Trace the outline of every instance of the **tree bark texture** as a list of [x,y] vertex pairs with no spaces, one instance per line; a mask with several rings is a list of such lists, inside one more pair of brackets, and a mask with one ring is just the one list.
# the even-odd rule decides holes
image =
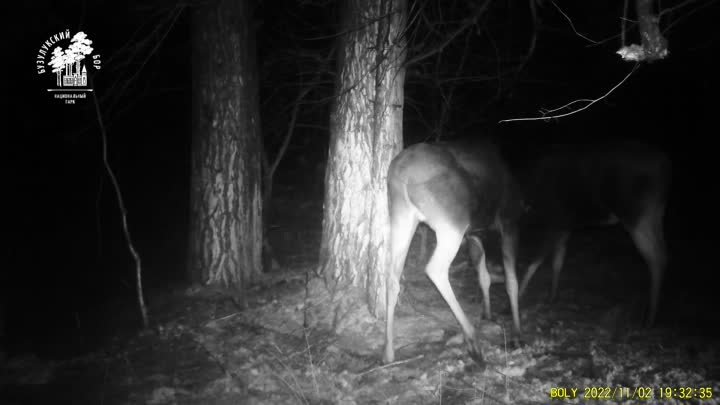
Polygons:
[[386,176],[390,161],[402,148],[402,127],[405,45],[403,36],[406,18],[406,0],[348,0],[344,2],[343,19],[344,34],[340,39],[336,93],[337,97],[331,114],[329,155],[325,181],[326,186],[320,262],[320,268],[328,285],[336,294],[349,287],[362,287],[367,292],[368,304],[371,313],[378,315],[385,309],[385,274],[389,267],[389,230]]
[[241,290],[262,272],[262,196],[261,149],[256,51],[252,15],[252,1],[219,0],[205,3],[196,10],[193,19],[193,101],[192,105],[193,135],[191,156],[190,237],[189,274],[192,281]]

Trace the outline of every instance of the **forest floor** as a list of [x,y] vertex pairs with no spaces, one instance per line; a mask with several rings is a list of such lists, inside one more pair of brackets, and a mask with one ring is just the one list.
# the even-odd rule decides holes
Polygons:
[[[317,205],[293,206],[281,211],[296,217],[282,220],[285,225],[271,229],[271,238],[281,268],[267,274],[262,283],[251,290],[246,308],[239,308],[231,298],[191,286],[153,294],[149,304],[154,323],[150,330],[108,343],[100,350],[66,360],[47,361],[31,355],[9,358],[0,369],[0,404],[56,403],[91,404],[514,404],[561,403],[553,395],[564,395],[566,403],[717,403],[720,396],[720,338],[687,312],[705,310],[703,306],[694,307],[692,297],[664,295],[659,324],[653,329],[640,328],[640,320],[646,304],[647,272],[629,240],[618,228],[584,232],[571,239],[557,302],[548,303],[550,272],[546,266],[539,270],[520,306],[524,331],[519,348],[510,344],[509,305],[503,284],[494,284],[491,293],[494,321],[481,320],[481,296],[474,271],[468,266],[464,247],[451,268],[451,282],[464,310],[475,323],[486,364],[480,367],[468,357],[453,315],[423,271],[426,258],[418,257],[418,240],[414,241],[402,283],[403,287],[396,317],[396,362],[385,366],[381,362],[385,323],[364,313],[356,314],[356,323],[338,333],[318,326],[305,328],[307,284],[316,267],[320,231]],[[706,400],[671,401],[660,397],[668,394],[713,396]],[[717,315],[707,321],[717,325]]]

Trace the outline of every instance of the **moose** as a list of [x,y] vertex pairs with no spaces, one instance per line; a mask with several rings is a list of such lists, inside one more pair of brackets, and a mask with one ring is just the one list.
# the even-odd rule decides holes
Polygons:
[[[500,233],[506,291],[509,297],[515,335],[521,334],[518,299],[527,289],[531,279],[546,257],[552,255],[553,280],[551,296],[555,298],[569,236],[572,230],[581,225],[620,223],[627,229],[650,271],[651,283],[648,323],[652,324],[656,316],[662,278],[667,261],[662,224],[670,178],[670,162],[662,152],[640,143],[626,142],[609,142],[601,144],[558,146],[526,166],[522,172],[511,172],[497,148],[488,141],[457,141],[452,142],[412,145],[396,156],[391,163],[387,176],[390,225],[391,267],[387,275],[385,363],[394,361],[393,333],[394,313],[399,291],[399,283],[412,237],[420,220],[436,232],[437,243],[425,271],[443,297],[461,326],[471,358],[482,365],[483,360],[476,341],[474,328],[460,306],[449,283],[448,270],[464,238],[468,237],[483,296],[484,312],[490,317],[489,288],[492,280],[488,271],[485,250],[477,232],[495,229]],[[544,244],[530,265],[519,287],[516,274],[519,233],[531,227],[541,228],[546,236]]]
[[530,167],[524,176],[516,176],[522,183],[524,202],[530,207],[519,226],[525,230],[533,228],[543,235],[544,242],[539,251],[529,265],[520,285],[520,296],[524,295],[534,274],[548,256],[552,257],[551,264],[553,272],[550,300],[557,298],[559,279],[565,257],[568,240],[573,230],[588,226],[621,225],[628,232],[638,251],[646,263],[650,273],[650,296],[646,322],[650,326],[655,321],[663,276],[667,262],[667,256],[663,228],[664,215],[669,187],[671,167],[668,157],[659,150],[643,143],[632,141],[606,141],[580,145],[568,144],[554,146]]
[[[516,333],[521,332],[518,303],[518,285],[515,269],[517,234],[516,223],[521,211],[520,199],[509,171],[495,146],[488,141],[461,141],[435,144],[420,143],[407,148],[395,157],[390,165],[387,178],[390,227],[391,266],[386,279],[386,340],[383,360],[387,363],[394,361],[393,333],[394,313],[399,291],[399,282],[412,238],[420,220],[435,231],[437,243],[425,271],[448,305],[462,328],[471,357],[480,364],[484,362],[476,341],[474,328],[459,304],[449,282],[448,270],[466,234],[489,229],[497,229],[501,236],[506,290],[510,300],[513,322]],[[491,283],[485,256],[481,254],[477,269],[482,290],[487,292]],[[484,251],[481,238],[470,238],[480,252]],[[482,300],[489,315],[489,296],[486,292]]]

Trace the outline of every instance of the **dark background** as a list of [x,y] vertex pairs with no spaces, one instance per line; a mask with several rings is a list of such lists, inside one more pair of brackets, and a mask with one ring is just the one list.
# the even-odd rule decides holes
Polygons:
[[[29,350],[50,355],[87,348],[120,328],[139,325],[134,302],[134,266],[122,235],[117,201],[102,167],[99,130],[91,100],[67,106],[49,97],[46,82],[35,73],[35,58],[42,43],[56,32],[85,30],[104,63],[95,83],[107,119],[109,157],[123,190],[132,232],[142,259],[149,292],[182,284],[185,274],[188,202],[191,83],[190,8],[180,11],[174,3],[35,1],[11,9],[4,17],[6,52],[3,86],[3,160],[8,181],[3,194],[7,204],[4,231],[6,238],[0,293],[7,313],[7,344],[14,353]],[[660,310],[660,323],[712,334],[718,319],[715,302],[717,265],[714,260],[719,220],[716,198],[718,54],[718,3],[698,1],[662,19],[670,50],[669,59],[641,67],[610,96],[584,111],[559,121],[495,124],[500,119],[536,116],[541,108],[553,108],[579,98],[598,98],[614,86],[633,68],[617,56],[618,38],[593,46],[575,34],[557,9],[545,1],[538,11],[541,21],[535,52],[521,73],[488,80],[467,80],[457,87],[449,119],[440,132],[444,138],[494,132],[505,150],[520,160],[538,147],[552,142],[623,137],[645,140],[663,147],[672,158],[674,174],[666,227],[671,259]],[[290,64],[292,49],[327,57],[337,31],[337,10],[333,2],[314,4],[287,1],[259,3],[256,16],[264,136],[269,153],[274,156],[301,78],[335,66],[332,58],[313,67],[311,56]],[[405,142],[409,144],[434,137],[427,123],[435,118],[441,98],[430,73],[434,65],[442,77],[496,75],[498,66],[509,67],[528,49],[532,26],[526,2],[494,2],[468,40],[469,55],[458,73],[466,36],[461,35],[445,50],[441,64],[432,59],[409,67],[406,87]],[[300,126],[276,177],[277,184],[300,185],[308,200],[321,200],[322,163],[327,152],[328,97],[333,90],[332,76],[320,75],[320,84],[309,98],[318,101],[303,107]],[[619,34],[622,1],[564,2],[557,3],[584,35],[600,40]],[[443,34],[453,31],[472,3],[424,2],[427,12],[444,7],[446,21],[435,28]],[[423,42],[421,26],[411,42],[410,57],[433,46],[433,36]],[[628,41],[639,42],[636,30],[627,34]]]

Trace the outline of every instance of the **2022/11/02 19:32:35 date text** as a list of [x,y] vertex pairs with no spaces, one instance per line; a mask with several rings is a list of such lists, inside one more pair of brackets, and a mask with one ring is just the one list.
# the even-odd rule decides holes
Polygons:
[[642,387],[623,387],[596,386],[592,387],[552,387],[549,393],[549,398],[556,400],[569,400],[577,398],[597,401],[634,399],[646,401],[649,400],[688,400],[693,399],[704,400],[708,400],[714,397],[713,387],[661,387],[653,388],[648,386]]

